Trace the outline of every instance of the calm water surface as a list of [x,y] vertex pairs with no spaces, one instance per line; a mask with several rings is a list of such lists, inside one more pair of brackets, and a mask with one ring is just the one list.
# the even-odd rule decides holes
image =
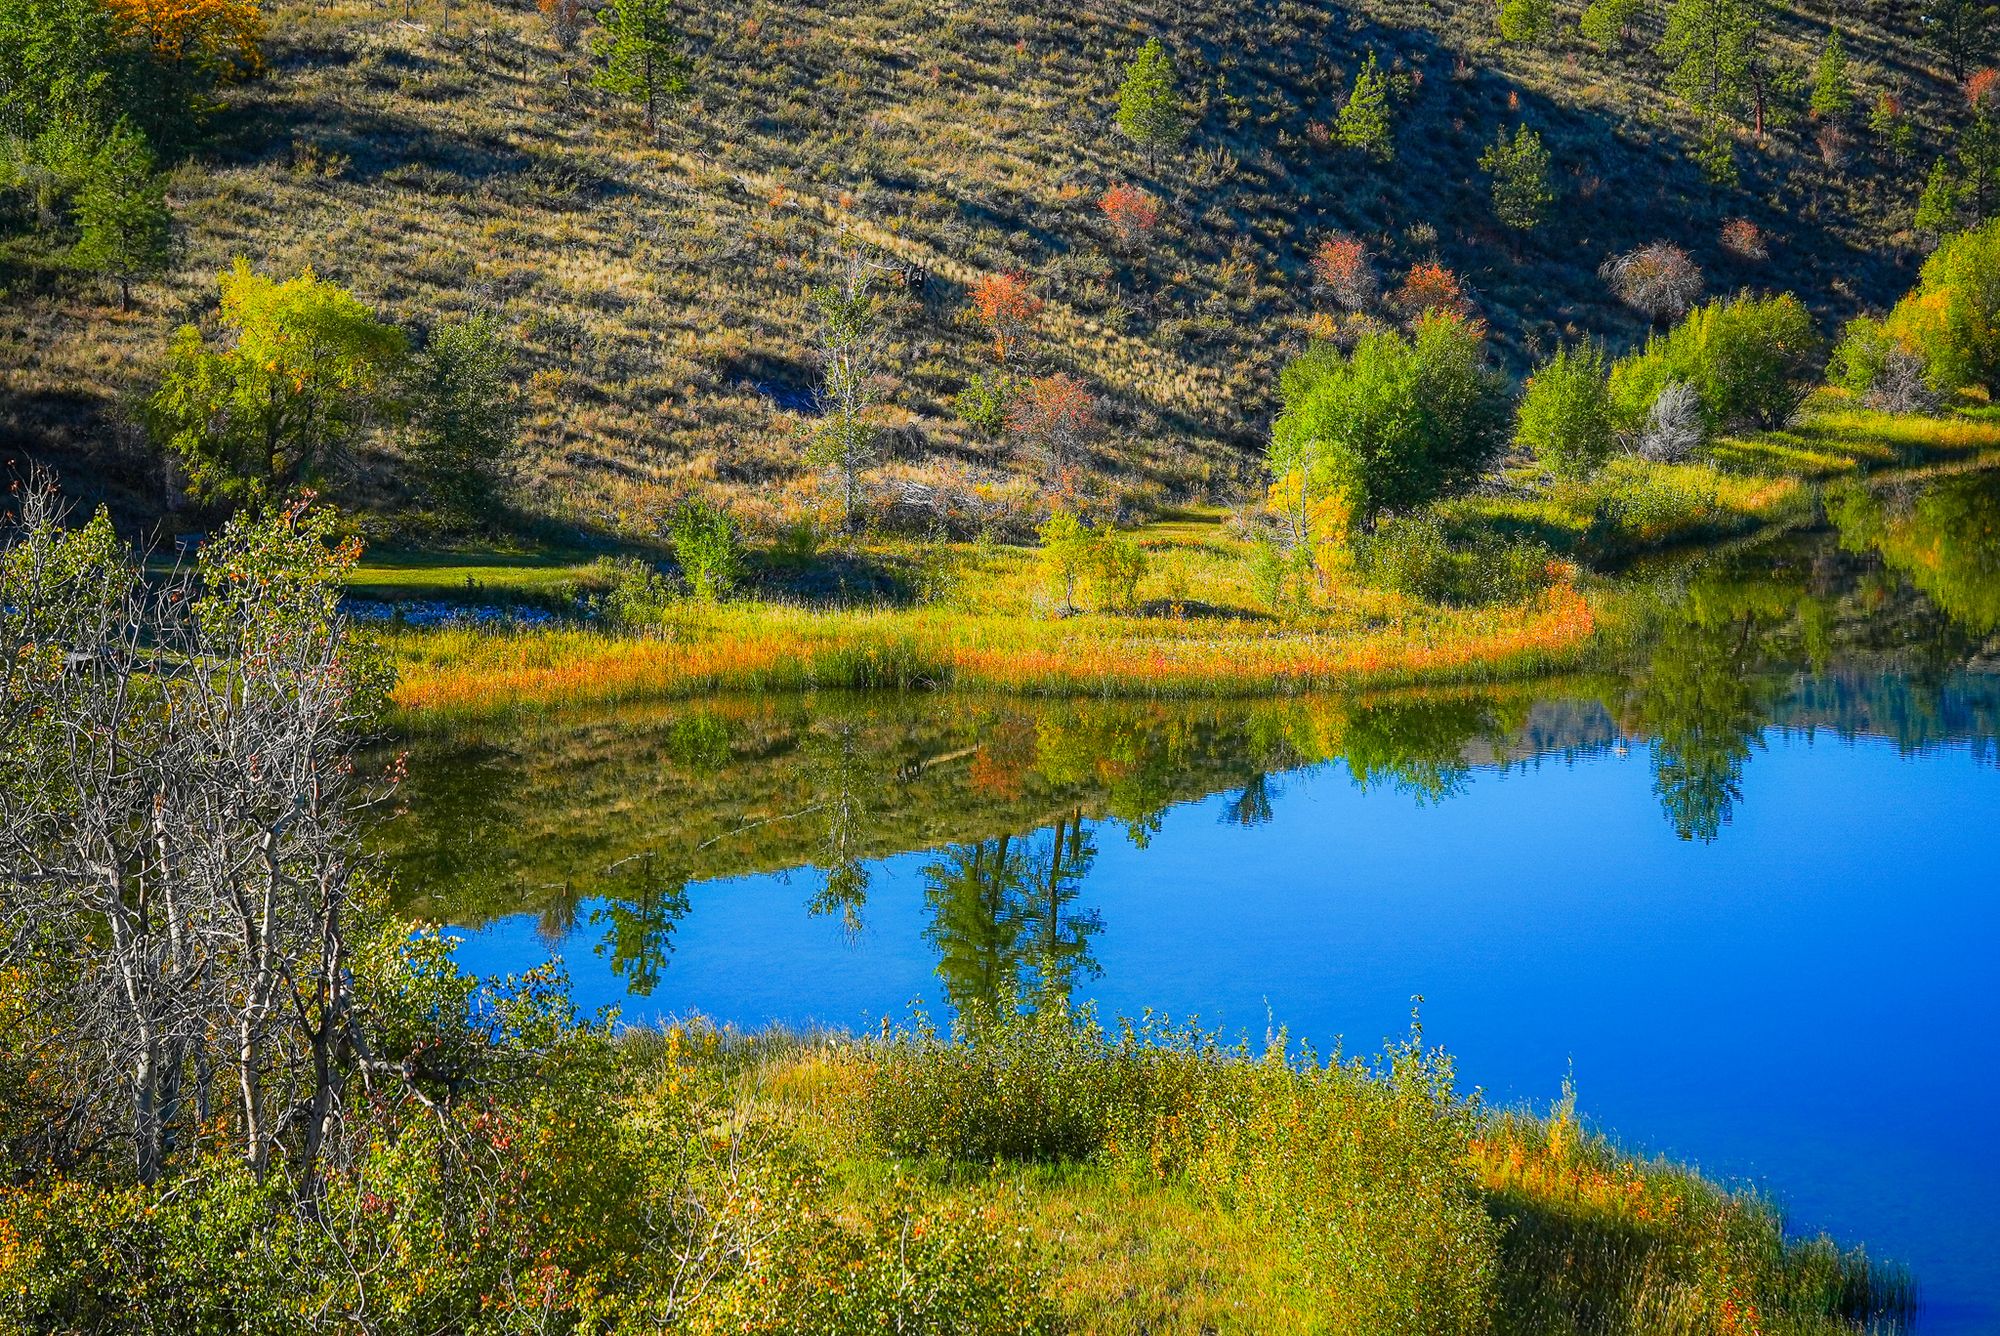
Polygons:
[[2000,564],[1974,521],[2000,509],[1983,484],[1843,513],[1841,538],[1760,550],[1666,582],[1660,612],[1606,672],[1557,682],[1372,698],[1235,704],[1031,703],[964,697],[721,699],[552,718],[412,739],[410,807],[381,834],[418,911],[465,928],[468,964],[501,973],[561,955],[587,1004],[615,1004],[632,1020],[700,1012],[735,1023],[854,1026],[1036,986],[1062,988],[1112,1014],[1158,1009],[1261,1037],[1270,1026],[1360,1052],[1402,1033],[1417,994],[1427,1029],[1491,1101],[1548,1103],[1572,1070],[1584,1111],[1620,1140],[1771,1191],[1802,1231],[1826,1230],[1914,1268],[1929,1333],[2000,1331],[2000,1006],[1994,989],[2000,828]]

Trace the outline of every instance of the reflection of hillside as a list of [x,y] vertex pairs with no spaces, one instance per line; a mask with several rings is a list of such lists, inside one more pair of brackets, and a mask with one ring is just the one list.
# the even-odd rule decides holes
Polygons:
[[[1853,502],[1837,512],[1842,538],[1768,545],[1673,577],[1590,679],[1349,698],[1230,702],[1041,701],[956,695],[831,695],[676,702],[487,724],[413,738],[406,808],[378,836],[415,913],[465,922],[535,909],[555,932],[581,899],[610,896],[635,906],[619,952],[643,978],[667,940],[649,907],[677,903],[666,887],[634,899],[606,871],[640,858],[686,882],[810,867],[825,871],[809,894],[812,912],[861,922],[875,860],[910,851],[944,851],[984,877],[988,860],[1012,877],[1022,838],[1064,823],[1114,821],[1143,846],[1171,804],[1228,792],[1223,819],[1253,826],[1283,815],[1270,776],[1339,760],[1356,783],[1448,798],[1472,770],[1591,755],[1619,746],[1649,748],[1662,812],[1685,838],[1716,839],[1739,799],[1741,775],[1767,728],[1886,738],[1905,750],[1960,741],[1989,756],[2000,733],[2000,672],[1980,665],[1989,643],[1963,616],[1985,604],[1984,490],[1964,489],[1944,504]],[[1923,547],[1941,555],[1920,580],[1883,561],[1871,536],[1893,528],[1907,536],[1933,520],[1972,529]],[[1942,571],[1957,583],[1944,609],[1918,585],[1944,587]]]

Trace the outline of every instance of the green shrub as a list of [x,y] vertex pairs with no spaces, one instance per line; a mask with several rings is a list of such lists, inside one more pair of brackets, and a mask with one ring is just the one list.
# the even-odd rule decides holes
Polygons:
[[1947,239],[1923,266],[1917,287],[1896,306],[1883,323],[1879,338],[1921,359],[1933,390],[1946,394],[1977,386],[2000,398],[2000,218]]
[[1102,611],[1131,612],[1137,605],[1137,587],[1144,577],[1148,566],[1146,554],[1135,536],[1106,527],[1098,532],[1092,547],[1088,579],[1093,600]]
[[1732,427],[1779,428],[1791,419],[1819,379],[1821,344],[1808,311],[1790,294],[1762,299],[1743,294],[1733,299],[1712,301],[1693,311],[1670,332],[1650,338],[1644,348],[1618,360],[1611,370],[1610,389],[1614,418],[1620,431],[1636,436],[1663,388],[1676,380],[1692,385],[1701,399],[1711,432]]
[[1074,511],[1065,507],[1056,507],[1037,532],[1042,545],[1042,561],[1059,600],[1060,611],[1067,612],[1075,610],[1075,585],[1090,567],[1093,553],[1093,542],[1089,528]]
[[1432,603],[1462,605],[1523,600],[1546,585],[1551,554],[1542,544],[1525,541],[1504,541],[1484,536],[1473,542],[1455,544],[1445,526],[1433,516],[1417,515],[1386,522],[1360,544],[1360,564],[1369,583]]
[[1562,477],[1585,477],[1599,467],[1612,451],[1615,431],[1603,348],[1595,343],[1575,348],[1561,348],[1528,379],[1518,411],[1515,442],[1530,449],[1545,467]]
[[989,439],[997,439],[1005,428],[1007,411],[1014,392],[1014,387],[1010,378],[999,372],[988,373],[982,372],[974,375],[952,400],[952,408],[958,418]]
[[1504,430],[1504,394],[1486,362],[1483,329],[1457,316],[1432,311],[1419,321],[1413,339],[1388,331],[1366,334],[1348,355],[1329,345],[1316,345],[1293,360],[1281,375],[1282,408],[1274,427],[1269,455],[1274,478],[1299,470],[1347,494],[1361,515],[1412,508],[1470,485],[1492,461]]
[[634,557],[599,557],[588,569],[586,579],[601,590],[594,600],[597,611],[607,620],[620,627],[633,628],[658,624],[673,601],[674,589],[669,580],[649,563]]
[[734,588],[742,573],[741,541],[734,519],[723,506],[705,498],[693,498],[678,505],[668,520],[669,539],[679,566],[695,597],[707,602],[722,599]]

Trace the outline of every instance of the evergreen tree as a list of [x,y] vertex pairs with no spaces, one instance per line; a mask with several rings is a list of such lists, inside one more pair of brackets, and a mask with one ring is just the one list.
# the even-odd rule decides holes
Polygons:
[[1176,148],[1186,140],[1192,129],[1192,117],[1179,91],[1172,59],[1158,38],[1149,40],[1127,67],[1119,93],[1117,128],[1145,154],[1149,170],[1155,165],[1159,152]]
[[1989,53],[2000,36],[2000,6],[1985,0],[1925,0],[1921,20],[1926,40],[1948,61],[1954,80],[1964,80],[1969,66],[1975,65]]
[[502,468],[516,446],[520,412],[514,396],[511,352],[503,339],[500,323],[492,317],[478,317],[434,330],[421,354],[413,359],[409,390],[412,428],[406,444],[418,490],[441,511],[463,521],[478,521],[496,489]]
[[1915,211],[1914,226],[1919,231],[1939,239],[1958,229],[1959,187],[1948,160],[1940,156],[1934,163]]
[[1811,113],[1817,118],[1830,121],[1842,120],[1850,113],[1854,100],[1854,88],[1849,74],[1848,61],[1840,33],[1835,29],[1828,34],[1817,64],[1810,102]]
[[170,259],[172,246],[171,216],[165,202],[163,185],[153,172],[153,155],[140,134],[122,120],[97,152],[76,196],[75,207],[81,234],[71,257],[84,268],[109,276],[119,284],[121,308],[130,311],[132,281],[164,271]]
[[1371,51],[1364,66],[1357,74],[1351,95],[1338,114],[1335,130],[1338,141],[1346,147],[1366,153],[1380,162],[1390,162],[1394,154],[1388,99],[1387,77],[1381,70],[1375,54]]
[[659,103],[685,93],[688,87],[681,35],[673,24],[673,0],[613,0],[598,16],[601,29],[594,48],[602,64],[592,78],[594,85],[615,94],[635,98],[643,104],[645,127],[649,134],[657,134]]
[[1512,43],[1533,44],[1543,40],[1553,25],[1553,0],[1500,0],[1498,15],[1498,28],[1502,40]]
[[1641,0],[1591,0],[1584,10],[1580,20],[1580,31],[1587,40],[1608,49],[1620,44],[1627,39],[1632,24],[1639,12]]
[[1510,141],[1503,129],[1479,161],[1481,166],[1492,178],[1492,194],[1497,215],[1505,226],[1520,232],[1531,231],[1542,222],[1555,197],[1550,182],[1550,157],[1538,134],[1523,123]]
[[[1660,50],[1668,66],[1667,86],[1689,104],[1703,124],[1697,151],[1698,160],[1713,180],[1723,184],[1735,179],[1734,159],[1725,123],[1737,114],[1759,71],[1755,46],[1763,20],[1762,0],[1673,0]],[[1757,84],[1758,100],[1757,125],[1761,133],[1763,118],[1761,84]]]

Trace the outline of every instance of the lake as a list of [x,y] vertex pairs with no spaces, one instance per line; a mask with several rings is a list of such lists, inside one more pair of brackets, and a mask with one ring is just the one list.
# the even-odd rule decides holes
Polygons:
[[1994,485],[1978,481],[1839,508],[1839,531],[1662,571],[1600,668],[1567,679],[1364,697],[1234,702],[1027,701],[957,695],[714,698],[412,733],[404,808],[378,834],[412,912],[462,927],[469,966],[505,973],[560,955],[586,1005],[615,1004],[632,1021],[699,1012],[733,1024],[855,1027],[1050,988],[1116,1016],[1150,1008],[1261,1039],[1270,1028],[1360,1054],[1406,1032],[1412,1007],[1490,1103],[1548,1105],[1572,1076],[1585,1114],[1627,1146],[1664,1154],[1772,1193],[1802,1232],[1825,1230],[1915,1270],[1927,1333],[2000,1330],[2000,1146],[1989,1127],[2000,1092],[2000,1002],[1994,990],[2000,843],[2000,573]]

